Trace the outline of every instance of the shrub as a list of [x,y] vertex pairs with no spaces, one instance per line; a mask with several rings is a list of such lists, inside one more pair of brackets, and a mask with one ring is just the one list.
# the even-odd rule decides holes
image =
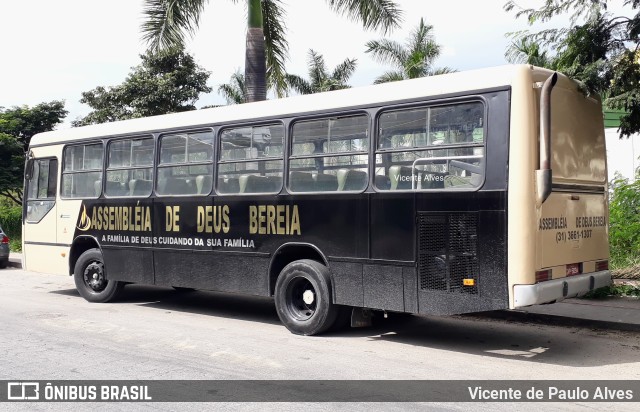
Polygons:
[[611,264],[613,269],[624,268],[632,265],[640,260],[640,179],[637,179],[634,183],[630,183],[627,179],[618,178],[612,182],[612,188],[609,212],[610,212],[609,233],[610,254]]

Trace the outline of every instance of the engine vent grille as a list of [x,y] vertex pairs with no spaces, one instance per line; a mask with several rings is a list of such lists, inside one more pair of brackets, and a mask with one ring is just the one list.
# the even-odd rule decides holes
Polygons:
[[[439,290],[453,293],[478,294],[478,280],[477,239],[477,213],[457,213],[453,214],[439,213],[418,213],[418,267],[420,282],[420,289],[425,290]],[[464,279],[473,279],[473,286],[466,286],[462,283]]]

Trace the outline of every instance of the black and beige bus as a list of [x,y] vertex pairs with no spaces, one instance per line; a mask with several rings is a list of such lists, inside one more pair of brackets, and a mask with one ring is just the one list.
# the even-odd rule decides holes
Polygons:
[[608,215],[605,144],[601,101],[583,93],[578,84],[565,76],[527,65],[513,65],[235,106],[230,106],[47,132],[33,137],[27,160],[23,234],[24,263],[27,270],[73,275],[78,292],[91,303],[114,300],[125,284],[136,283],[274,297],[280,320],[292,333],[310,335],[322,333],[352,314],[374,310],[433,315],[445,315],[524,307],[578,296],[609,283],[607,227]]

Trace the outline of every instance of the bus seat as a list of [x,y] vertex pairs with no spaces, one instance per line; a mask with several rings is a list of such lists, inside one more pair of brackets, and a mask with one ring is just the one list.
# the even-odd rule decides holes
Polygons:
[[105,194],[108,196],[126,196],[127,194],[126,186],[123,183],[115,181],[111,181],[107,180],[106,182],[105,189]]
[[73,180],[72,191],[72,195],[76,197],[93,197],[93,188],[87,188],[87,183],[86,174],[80,173],[74,176]]
[[152,180],[134,179],[130,181],[129,180],[130,196],[147,196],[150,194],[152,187]]
[[227,179],[220,177],[218,180],[218,184],[217,188],[219,193],[228,194],[240,193],[239,178],[227,178]]
[[315,181],[311,173],[305,172],[291,171],[289,177],[289,184],[291,191],[296,192],[308,192],[317,191]]
[[404,190],[412,188],[411,180],[412,176],[412,171],[410,167],[404,166],[396,166],[389,167],[390,189],[393,190]]
[[186,179],[173,177],[168,177],[163,179],[158,182],[158,190],[160,194],[167,195],[175,195],[196,194],[196,189],[194,181],[187,181]]
[[463,188],[467,189],[471,189],[479,187],[482,183],[483,175],[473,174],[470,176],[452,176],[450,179],[449,176],[445,177],[445,188],[452,188],[461,189]]
[[279,192],[282,186],[282,176],[267,176],[268,187],[268,191],[271,192]]
[[445,179],[448,173],[437,172],[423,171],[421,176],[420,187],[422,189],[439,189],[445,187]]
[[472,174],[472,175],[470,178],[470,183],[471,183],[473,187],[479,187],[483,182],[483,175],[481,174]]
[[367,185],[367,173],[363,171],[350,169],[340,169],[337,173],[338,187],[338,191],[354,191],[363,190]]
[[316,191],[338,191],[338,180],[336,175],[319,173],[314,177],[315,183]]
[[268,188],[270,184],[266,176],[250,175],[243,175],[239,177],[239,183],[240,193],[254,193],[269,192]]
[[177,194],[196,194],[197,192],[197,188],[196,184],[195,179],[191,178],[181,179],[182,178],[177,178],[179,186],[179,189],[176,190]]
[[197,189],[197,193],[200,194],[207,194],[211,191],[212,181],[212,176],[208,175],[200,175],[198,176],[197,176],[195,181]]
[[391,183],[390,178],[384,175],[375,175],[375,187],[381,190],[390,190],[391,186]]

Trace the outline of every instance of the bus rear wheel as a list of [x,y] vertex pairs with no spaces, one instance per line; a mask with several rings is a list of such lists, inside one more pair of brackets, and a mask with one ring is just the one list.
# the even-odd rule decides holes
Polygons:
[[280,274],[276,282],[275,291],[275,302],[278,315],[280,319],[290,332],[301,335],[315,335],[326,331],[335,323],[338,312],[338,308],[331,302],[331,295],[330,278],[328,268],[320,263],[312,260],[298,260],[287,265]]
[[124,283],[112,280],[107,280],[106,275],[104,261],[101,253],[99,249],[89,249],[80,256],[77,261],[74,270],[74,280],[79,294],[89,302],[102,303],[114,300],[123,288]]

